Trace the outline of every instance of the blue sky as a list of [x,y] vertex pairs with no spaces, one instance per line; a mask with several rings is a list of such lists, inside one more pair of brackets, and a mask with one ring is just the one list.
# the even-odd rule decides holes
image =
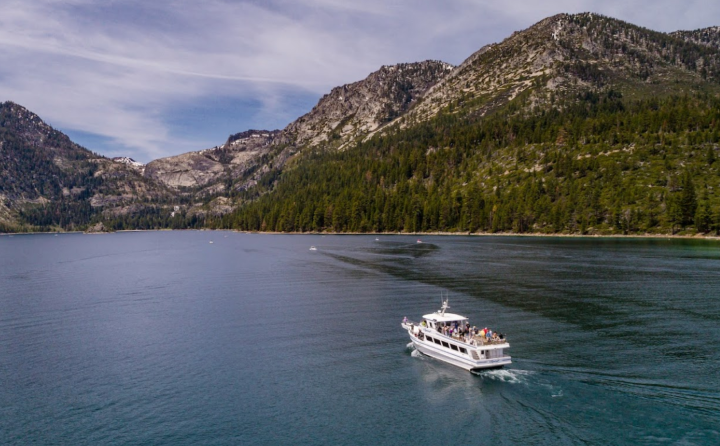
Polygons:
[[87,148],[107,156],[130,156],[143,162],[223,143],[229,134],[251,129],[280,129],[312,108],[321,96],[335,86],[360,80],[382,65],[435,59],[457,64],[485,44],[498,41],[546,17],[561,12],[597,12],[660,31],[671,31],[720,25],[720,3],[716,0],[639,0],[545,0],[492,1],[474,0],[302,0],[240,1],[218,0],[0,0],[0,101],[11,100],[25,106]]

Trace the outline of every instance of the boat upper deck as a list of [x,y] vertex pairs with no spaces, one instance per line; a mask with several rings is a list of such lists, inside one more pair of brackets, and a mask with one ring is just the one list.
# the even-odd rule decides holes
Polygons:
[[489,338],[482,330],[471,329],[464,333],[458,331],[451,333],[444,332],[443,326],[437,326],[437,328],[429,328],[425,322],[419,324],[411,321],[406,318],[403,322],[408,327],[412,326],[416,327],[416,333],[412,333],[416,336],[421,333],[425,336],[429,336],[448,339],[464,344],[472,346],[480,346],[501,345],[509,343],[504,335],[500,335],[496,333],[492,333]]
[[423,316],[423,320],[441,323],[456,322],[467,322],[468,318],[460,315],[449,313],[443,313],[438,312],[429,314]]

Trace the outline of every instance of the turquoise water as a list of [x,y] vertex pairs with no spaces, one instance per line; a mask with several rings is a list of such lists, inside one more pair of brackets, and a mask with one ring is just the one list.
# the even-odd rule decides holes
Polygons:
[[[717,445],[720,439],[720,243],[711,241],[574,239],[495,237],[427,237],[379,236],[262,235],[221,232],[147,232],[88,236],[77,234],[0,237],[0,444],[124,444],[210,445],[347,444],[629,445],[648,444]],[[509,336],[513,366],[476,375],[413,352],[399,324],[404,315],[414,320],[439,308],[441,293],[449,294],[452,311]]]

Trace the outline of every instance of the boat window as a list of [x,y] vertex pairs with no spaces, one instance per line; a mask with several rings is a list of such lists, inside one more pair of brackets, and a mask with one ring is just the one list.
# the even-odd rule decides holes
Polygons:
[[452,344],[450,346],[453,350],[458,351],[458,347],[456,345]]
[[436,344],[440,345],[442,343],[437,339],[433,339],[433,340]]
[[442,345],[445,347],[449,347],[448,343],[444,341],[442,341]]
[[429,342],[433,342],[434,340],[432,337],[428,336],[427,335],[427,339]]
[[461,347],[459,347],[460,352],[466,354],[467,352],[467,350],[465,348]]

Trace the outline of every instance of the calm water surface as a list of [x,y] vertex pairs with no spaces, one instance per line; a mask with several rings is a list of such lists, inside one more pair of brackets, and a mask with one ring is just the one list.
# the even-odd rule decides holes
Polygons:
[[[720,243],[707,241],[440,237],[424,237],[421,245],[412,236],[287,236],[209,232],[147,232],[90,236],[77,234],[0,237],[0,444],[311,445],[400,444],[465,445],[720,445]],[[439,308],[441,293],[449,293],[452,311],[469,316],[472,322],[508,334],[514,363],[509,368],[475,375],[413,352],[399,324],[404,315],[414,319]]]

